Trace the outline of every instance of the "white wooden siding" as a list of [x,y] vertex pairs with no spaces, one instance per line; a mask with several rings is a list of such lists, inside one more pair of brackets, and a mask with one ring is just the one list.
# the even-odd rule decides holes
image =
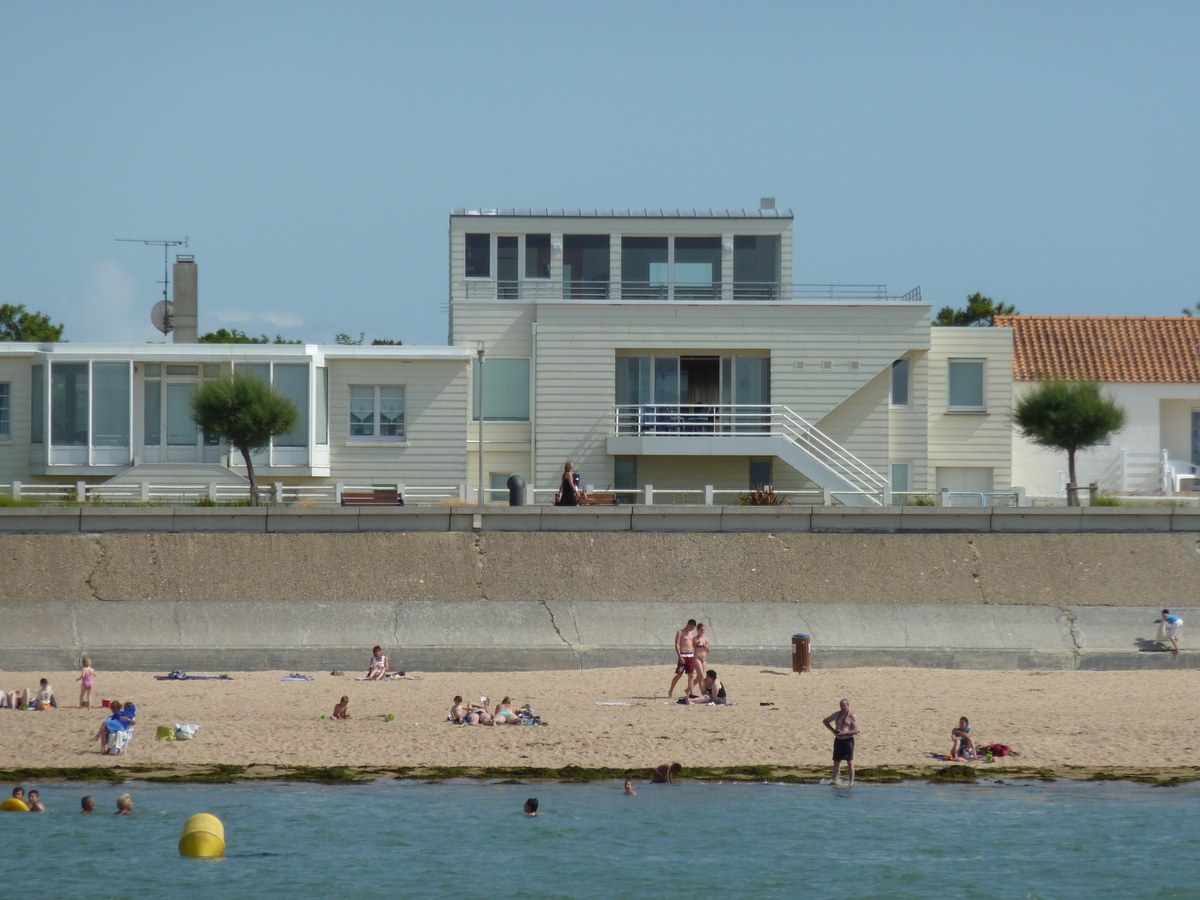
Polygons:
[[[932,471],[938,467],[989,467],[993,469],[994,490],[1005,491],[1012,485],[1012,329],[985,327],[936,327],[931,329],[932,343],[929,356],[928,395],[929,434],[928,465]],[[984,388],[986,413],[947,413],[948,387],[948,360],[953,359],[984,359]]]

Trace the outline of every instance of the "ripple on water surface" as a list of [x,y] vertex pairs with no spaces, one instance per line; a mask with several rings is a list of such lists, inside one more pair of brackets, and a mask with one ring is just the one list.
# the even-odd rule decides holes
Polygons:
[[[1107,783],[856,786],[852,791],[819,786],[757,784],[638,785],[638,797],[624,797],[619,784],[565,785],[381,784],[340,787],[262,784],[225,786],[26,784],[40,787],[49,815],[0,814],[0,842],[8,861],[3,896],[23,899],[160,897],[262,900],[382,896],[434,898],[691,898],[896,897],[1017,898],[1106,897],[1200,897],[1200,783],[1169,789]],[[229,856],[218,860],[182,859],[175,850],[184,819],[196,812],[211,812],[225,822]],[[114,817],[115,798],[128,789],[136,799],[134,817]],[[539,796],[543,814],[529,819],[520,811],[526,796]],[[84,793],[97,797],[99,812],[87,817],[77,813]]]

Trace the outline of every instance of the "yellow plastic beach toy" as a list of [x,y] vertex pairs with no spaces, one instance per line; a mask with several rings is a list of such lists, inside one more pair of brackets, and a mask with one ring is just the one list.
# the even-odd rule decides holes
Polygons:
[[14,797],[4,800],[0,805],[0,811],[11,811],[30,812],[29,806],[23,801]]
[[178,847],[181,855],[190,857],[203,858],[222,857],[225,852],[225,833],[223,823],[214,815],[201,813],[192,816],[185,823]]

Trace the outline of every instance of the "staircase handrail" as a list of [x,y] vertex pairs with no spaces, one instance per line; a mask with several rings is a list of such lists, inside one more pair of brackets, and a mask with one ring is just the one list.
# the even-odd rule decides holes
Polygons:
[[784,405],[777,405],[778,415],[784,436],[821,461],[860,491],[871,492],[880,492],[888,488],[888,480],[856,456],[848,451],[813,424]]

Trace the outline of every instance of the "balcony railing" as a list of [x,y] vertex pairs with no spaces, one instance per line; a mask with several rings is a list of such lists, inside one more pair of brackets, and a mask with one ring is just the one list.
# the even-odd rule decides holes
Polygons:
[[661,282],[639,281],[558,281],[544,278],[514,281],[472,280],[460,281],[453,292],[456,299],[479,300],[593,300],[674,301],[748,301],[771,302],[808,301],[892,301],[921,302],[920,286],[900,296],[890,295],[887,285],[857,284],[798,284],[786,285],[774,282]]

